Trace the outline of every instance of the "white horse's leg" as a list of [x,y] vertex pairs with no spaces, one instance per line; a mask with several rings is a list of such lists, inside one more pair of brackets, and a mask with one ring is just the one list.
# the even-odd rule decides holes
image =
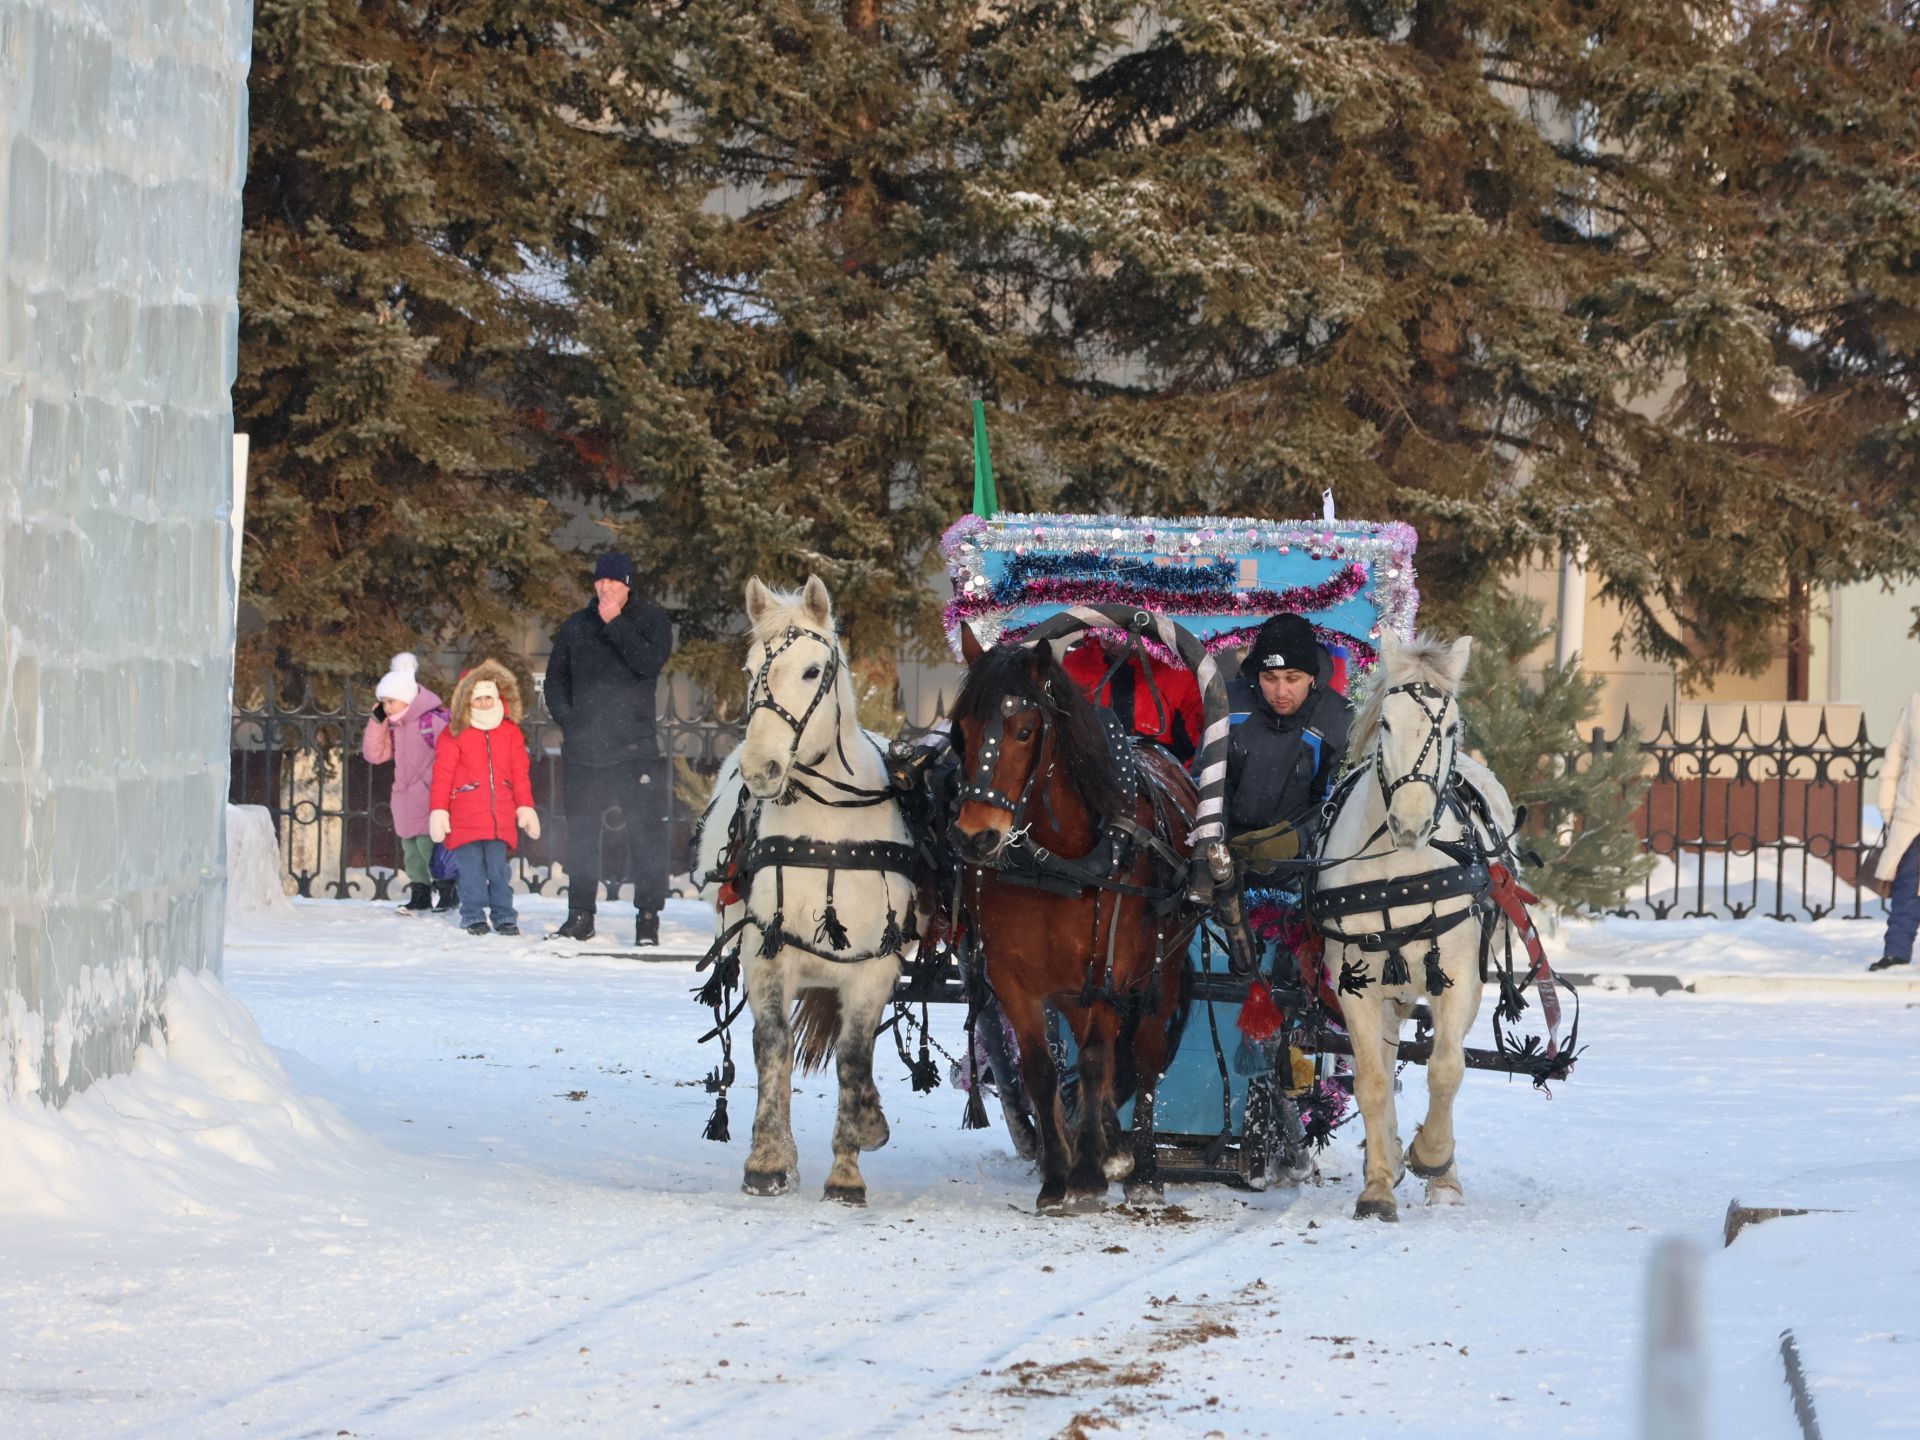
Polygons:
[[861,1150],[878,1150],[891,1138],[873,1079],[873,1056],[876,1027],[892,988],[897,967],[888,958],[862,962],[857,979],[839,991],[842,1022],[835,1046],[839,1092],[833,1143],[834,1159],[823,1197],[851,1204],[865,1204],[867,1190],[857,1161]]
[[753,1018],[753,1043],[758,1091],[751,1150],[746,1162],[743,1190],[752,1195],[786,1194],[798,1181],[797,1151],[790,1124],[793,1060],[793,1037],[789,1017],[792,995],[787,961],[777,956],[771,959],[754,956],[745,961],[747,995]]
[[[1464,1076],[1464,1041],[1478,1013],[1482,985],[1477,974],[1477,938],[1463,961],[1456,950],[1444,967],[1455,983],[1429,1002],[1434,1020],[1432,1052],[1427,1065],[1428,1110],[1408,1148],[1407,1161],[1414,1173],[1426,1180],[1427,1204],[1459,1204],[1463,1196],[1455,1161],[1453,1105]],[[1477,937],[1472,926],[1462,932]]]
[[1356,1218],[1398,1219],[1393,1191],[1400,1172],[1401,1157],[1392,1087],[1392,1069],[1385,1059],[1386,1026],[1388,1003],[1377,991],[1357,997],[1343,1008],[1352,1045],[1356,1100],[1363,1118],[1366,1142],[1363,1190],[1355,1207]]

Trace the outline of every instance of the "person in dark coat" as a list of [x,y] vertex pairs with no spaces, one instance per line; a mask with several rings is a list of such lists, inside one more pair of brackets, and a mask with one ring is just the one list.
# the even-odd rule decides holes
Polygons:
[[622,553],[601,555],[594,569],[594,600],[565,621],[554,638],[544,689],[548,710],[563,731],[569,914],[556,936],[584,940],[595,934],[596,899],[602,876],[600,843],[606,812],[618,808],[623,818],[628,874],[634,886],[636,945],[658,945],[659,913],[666,899],[668,871],[668,779],[655,734],[657,679],[672,649],[671,623],[664,609],[632,594],[632,564]]
[[1238,676],[1227,688],[1232,727],[1228,745],[1227,814],[1230,841],[1262,837],[1257,848],[1272,858],[1286,858],[1289,838],[1295,855],[1338,771],[1347,745],[1352,713],[1345,697],[1332,688],[1333,660],[1306,619],[1296,614],[1278,614],[1262,625]]

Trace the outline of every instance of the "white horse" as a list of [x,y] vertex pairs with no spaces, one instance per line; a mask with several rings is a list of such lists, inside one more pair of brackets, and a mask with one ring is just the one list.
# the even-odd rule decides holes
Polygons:
[[[1453,1104],[1464,1074],[1464,1043],[1481,1005],[1482,922],[1472,893],[1420,899],[1419,885],[1459,871],[1460,856],[1435,847],[1440,844],[1484,853],[1497,843],[1455,782],[1462,777],[1482,796],[1501,837],[1511,833],[1515,814],[1508,794],[1486,767],[1460,751],[1459,687],[1472,645],[1466,637],[1449,646],[1424,636],[1404,645],[1392,632],[1382,632],[1379,667],[1353,727],[1349,753],[1356,767],[1320,847],[1324,857],[1354,857],[1323,870],[1315,880],[1315,915],[1336,888],[1387,883],[1395,888],[1387,907],[1353,908],[1323,922],[1328,972],[1351,981],[1342,997],[1343,1020],[1352,1042],[1355,1092],[1366,1130],[1365,1184],[1355,1208],[1356,1217],[1398,1220],[1394,1189],[1406,1168],[1425,1179],[1427,1204],[1460,1204],[1462,1193],[1454,1152]],[[1403,1152],[1395,1112],[1393,1077],[1401,1028],[1419,998],[1426,998],[1433,1018],[1427,1114]],[[1350,890],[1348,904],[1368,897]],[[1496,914],[1484,923],[1509,923]]]
[[752,639],[745,668],[751,678],[744,741],[724,763],[700,831],[696,870],[717,895],[731,835],[743,836],[739,899],[721,907],[722,930],[742,919],[741,972],[752,1016],[758,1099],[743,1188],[750,1195],[783,1195],[798,1181],[798,1157],[791,1130],[790,1103],[796,1053],[804,1072],[837,1055],[839,1098],[825,1197],[859,1205],[866,1199],[858,1152],[881,1148],[890,1137],[871,1072],[875,1033],[914,931],[907,829],[877,741],[858,725],[853,685],[835,632],[828,593],[816,576],[797,594],[772,592],[755,577],[745,589]]

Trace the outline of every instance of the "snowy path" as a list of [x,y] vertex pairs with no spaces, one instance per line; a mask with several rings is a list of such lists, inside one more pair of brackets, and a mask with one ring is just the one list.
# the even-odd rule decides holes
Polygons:
[[[1353,1223],[1355,1128],[1329,1152],[1327,1184],[1259,1195],[1176,1187],[1169,1210],[1044,1220],[1029,1213],[1035,1182],[996,1132],[961,1132],[955,1091],[913,1096],[890,1056],[880,1072],[895,1139],[864,1162],[873,1203],[861,1213],[821,1204],[831,1112],[821,1078],[794,1098],[805,1191],[773,1202],[738,1194],[752,1081],[736,1091],[734,1144],[698,1139],[708,1108],[690,965],[551,955],[533,941],[469,940],[437,920],[405,921],[366,905],[318,902],[231,936],[226,976],[303,1092],[330,1100],[358,1130],[287,1159],[213,1117],[204,1136],[164,1147],[157,1163],[184,1177],[155,1215],[146,1195],[3,1216],[0,1297],[6,1316],[0,1435],[291,1436],[1061,1434],[1619,1435],[1632,1432],[1644,1258],[1662,1234],[1715,1240],[1725,1207],[1799,1173],[1920,1156],[1920,1094],[1911,1077],[1920,1012],[1898,998],[1759,1001],[1591,995],[1582,1031],[1593,1045],[1577,1079],[1548,1098],[1486,1075],[1469,1076],[1460,1121],[1467,1208],[1428,1212],[1408,1185],[1399,1227]],[[1786,1313],[1820,1317],[1804,1276],[1725,1270],[1717,1258],[1708,1276],[1739,1303],[1713,1311],[1722,1434],[1789,1437],[1792,1420],[1760,1360]],[[1914,1277],[1892,1284],[1879,1325],[1912,1358],[1920,1320]],[[1911,1391],[1867,1411],[1879,1433],[1912,1433]],[[1414,1083],[1400,1108],[1408,1132],[1421,1104]],[[942,1039],[957,1051],[959,1013],[946,1013]],[[1736,931],[1749,947],[1768,932],[1751,921]]]

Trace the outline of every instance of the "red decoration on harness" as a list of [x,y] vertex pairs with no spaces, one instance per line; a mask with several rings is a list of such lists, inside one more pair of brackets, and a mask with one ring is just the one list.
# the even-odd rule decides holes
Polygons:
[[739,904],[742,898],[737,888],[732,880],[728,880],[719,887],[718,898],[722,905],[727,906]]
[[1263,1043],[1279,1032],[1285,1024],[1285,1015],[1274,1001],[1271,989],[1263,980],[1256,978],[1250,983],[1237,1020],[1238,1028],[1249,1041],[1258,1044]]
[[1525,905],[1538,903],[1538,896],[1521,885],[1507,866],[1496,862],[1489,865],[1492,898],[1520,936],[1530,960],[1542,1008],[1549,1030],[1548,1055],[1558,1053],[1557,1032],[1561,1015],[1557,988],[1540,939]]

